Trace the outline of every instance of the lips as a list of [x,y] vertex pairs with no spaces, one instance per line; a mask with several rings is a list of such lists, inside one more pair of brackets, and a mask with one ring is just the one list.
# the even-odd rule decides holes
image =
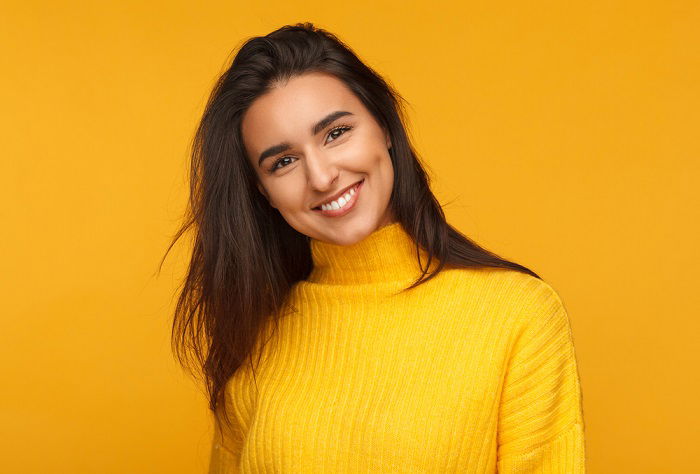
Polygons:
[[314,209],[314,212],[317,213],[326,218],[340,218],[350,213],[355,209],[363,187],[364,181],[362,179],[355,187],[351,188],[351,195],[349,199],[342,207],[335,209],[331,208],[323,209],[322,208]]
[[337,193],[331,197],[321,202],[321,203],[311,209],[318,210],[320,210],[322,204],[329,203],[333,201],[338,199],[340,197],[345,195],[349,190],[353,188],[363,181],[365,179],[363,179],[348,186]]

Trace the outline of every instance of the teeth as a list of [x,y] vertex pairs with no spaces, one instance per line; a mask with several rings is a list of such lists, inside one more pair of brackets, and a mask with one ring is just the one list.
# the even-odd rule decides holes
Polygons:
[[323,204],[321,207],[322,210],[336,210],[344,207],[351,198],[355,193],[354,187],[347,193],[336,201],[333,201],[328,204]]

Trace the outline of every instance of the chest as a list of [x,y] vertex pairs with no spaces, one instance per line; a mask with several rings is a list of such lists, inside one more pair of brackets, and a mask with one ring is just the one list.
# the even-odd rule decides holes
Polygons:
[[243,450],[243,465],[265,464],[266,472],[302,472],[327,470],[331,472],[449,472],[466,467],[464,456],[489,457],[494,449],[498,404],[507,344],[498,338],[483,336],[497,334],[498,327],[485,322],[482,315],[428,314],[413,305],[378,305],[370,312],[338,304],[321,316],[302,312],[283,321],[265,355],[265,362],[257,380],[258,389],[239,412],[248,414],[248,443],[262,448],[264,452]]

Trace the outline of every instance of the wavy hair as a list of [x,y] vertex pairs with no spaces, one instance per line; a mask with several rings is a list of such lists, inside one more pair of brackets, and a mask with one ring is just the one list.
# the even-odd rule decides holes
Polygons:
[[[333,75],[345,84],[389,133],[392,145],[389,150],[395,177],[389,205],[403,228],[429,256],[424,267],[418,258],[422,274],[406,291],[431,279],[447,265],[454,267],[497,267],[511,269],[541,278],[528,268],[504,259],[481,247],[447,223],[442,208],[430,189],[428,176],[406,132],[404,100],[376,71],[361,61],[353,51],[332,33],[307,22],[284,26],[264,36],[252,37],[243,43],[230,65],[219,77],[210,95],[191,145],[190,194],[183,225],[176,233],[160,263],[160,267],[172,247],[187,230],[193,230],[193,246],[188,268],[176,305],[172,326],[172,347],[179,363],[197,378],[203,377],[209,399],[209,407],[220,424],[220,413],[230,423],[223,401],[226,383],[243,364],[248,362],[254,373],[251,354],[267,320],[279,316],[290,290],[296,282],[307,278],[313,266],[309,238],[292,228],[257,189],[257,176],[246,156],[241,133],[241,118],[254,101],[280,83],[307,72],[325,72]],[[428,272],[433,258],[438,265],[434,272]]]

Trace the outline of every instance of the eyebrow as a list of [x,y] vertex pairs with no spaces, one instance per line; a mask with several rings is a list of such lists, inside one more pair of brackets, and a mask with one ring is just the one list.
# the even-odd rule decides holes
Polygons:
[[[314,124],[310,131],[311,135],[316,135],[337,119],[347,115],[353,115],[351,112],[338,110],[329,114],[325,117]],[[288,142],[282,142],[266,149],[259,155],[258,166],[260,166],[265,159],[283,152],[291,148],[291,144]]]

